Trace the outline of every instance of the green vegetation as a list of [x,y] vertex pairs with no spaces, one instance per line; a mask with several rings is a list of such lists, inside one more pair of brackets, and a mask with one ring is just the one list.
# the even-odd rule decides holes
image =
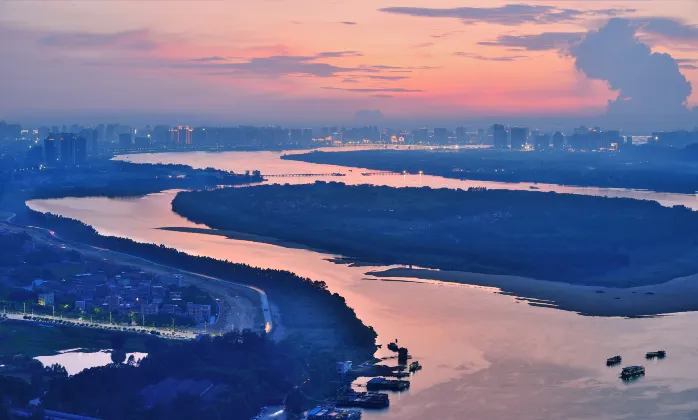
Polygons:
[[19,354],[23,354],[29,357],[55,354],[61,350],[77,348],[94,349],[111,349],[114,334],[123,335],[125,340],[124,349],[128,352],[146,352],[146,341],[154,339],[144,335],[133,334],[70,326],[53,325],[49,326],[41,326],[37,323],[6,320],[0,323],[0,351],[4,356]]
[[680,150],[643,146],[617,153],[522,152],[491,150],[438,150],[434,151],[414,150],[397,150],[337,152],[316,152],[283,156],[284,159],[323,164],[337,165],[416,174],[422,171],[426,174],[466,180],[509,182],[525,182],[612,188],[646,189],[655,191],[694,194],[698,189],[698,160],[695,148]]
[[173,209],[182,216],[214,228],[239,231],[286,240],[373,262],[411,264],[431,268],[499,274],[507,274],[574,283],[621,286],[657,283],[698,271],[698,214],[684,207],[665,208],[657,202],[538,192],[473,189],[466,191],[445,189],[372,187],[317,182],[313,185],[282,186],[278,185],[179,193],[173,202]]

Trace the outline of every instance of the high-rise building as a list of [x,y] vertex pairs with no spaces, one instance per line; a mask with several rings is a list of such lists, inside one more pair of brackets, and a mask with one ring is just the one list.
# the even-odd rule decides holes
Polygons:
[[198,145],[206,145],[210,144],[210,140],[209,135],[210,131],[205,127],[198,127],[193,129],[191,137],[192,137],[192,143]]
[[302,141],[307,145],[312,143],[313,139],[313,132],[312,128],[306,128],[302,129]]
[[87,159],[87,151],[88,147],[86,138],[80,136],[76,136],[74,142],[74,164],[78,164],[77,165],[85,163]]
[[60,162],[64,165],[73,165],[76,163],[75,158],[75,151],[77,139],[77,135],[74,133],[61,133],[58,139],[60,144]]
[[442,144],[446,143],[448,140],[449,134],[447,129],[445,128],[434,128],[434,133],[433,138],[434,142]]
[[133,143],[132,139],[132,135],[129,131],[129,133],[123,133],[119,134],[118,139],[119,137],[119,147],[123,149],[127,149],[131,147]]
[[303,134],[301,129],[291,129],[290,132],[290,142],[297,145],[302,143],[303,138]]
[[49,134],[44,141],[44,148],[45,162],[49,165],[55,164],[57,159],[56,142],[57,134]]
[[605,131],[601,133],[601,147],[605,149],[609,149],[613,148],[614,143],[616,146],[614,147],[618,148],[618,146],[621,142],[621,137],[619,131]]
[[564,148],[564,135],[559,131],[558,131],[553,134],[553,148],[556,150],[563,150]]
[[170,127],[163,125],[158,125],[153,128],[152,139],[153,142],[159,144],[167,144],[170,139]]
[[468,138],[466,128],[462,126],[458,126],[460,127],[456,127],[455,133],[457,141],[460,143],[467,142]]
[[493,132],[493,139],[494,147],[500,149],[506,149],[508,145],[507,131],[504,126],[505,125],[499,124],[494,124],[492,128]]
[[550,136],[547,134],[539,134],[535,136],[534,145],[535,143],[535,150],[540,151],[544,151],[549,149],[550,147]]
[[175,145],[192,145],[192,134],[193,130],[188,126],[178,126],[169,130],[170,136],[170,144]]
[[150,148],[151,144],[151,137],[152,136],[149,135],[145,136],[138,136],[134,138],[134,144],[137,149],[146,149]]
[[96,154],[98,151],[98,142],[99,134],[98,130],[94,129],[84,129],[79,133],[79,137],[81,137],[85,139],[87,151],[88,154]]
[[511,131],[511,150],[522,150],[525,148],[526,140],[528,133],[528,129],[524,127],[512,127],[510,131]]

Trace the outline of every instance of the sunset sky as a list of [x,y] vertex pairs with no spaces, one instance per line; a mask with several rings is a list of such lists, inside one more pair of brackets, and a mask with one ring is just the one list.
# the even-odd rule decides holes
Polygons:
[[[632,1],[570,1],[517,3],[475,0],[345,0],[111,1],[89,0],[59,1],[0,0],[0,119],[40,120],[147,117],[161,122],[260,123],[344,123],[353,121],[358,110],[378,110],[386,120],[424,123],[495,117],[582,117],[612,113],[640,115],[650,113],[681,114],[687,124],[698,119],[681,113],[698,104],[698,95],[690,89],[698,80],[698,4],[694,0]],[[644,46],[669,56],[651,56]],[[595,38],[588,34],[602,28]]]

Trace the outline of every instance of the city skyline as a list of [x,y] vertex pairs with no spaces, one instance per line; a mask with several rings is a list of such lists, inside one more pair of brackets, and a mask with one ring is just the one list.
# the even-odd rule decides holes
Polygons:
[[242,7],[226,2],[156,2],[39,2],[3,2],[0,34],[14,42],[0,44],[6,75],[0,85],[5,97],[0,102],[0,114],[6,121],[62,123],[73,119],[93,123],[107,119],[138,125],[147,122],[177,125],[177,121],[189,121],[191,125],[264,124],[300,125],[345,124],[398,125],[418,119],[418,125],[489,125],[503,120],[550,129],[569,127],[582,123],[638,129],[645,123],[656,129],[691,128],[698,124],[697,99],[691,84],[698,81],[698,27],[684,16],[696,15],[698,5],[691,1],[658,2],[646,1],[486,2],[482,1],[322,2],[315,0],[262,1]]

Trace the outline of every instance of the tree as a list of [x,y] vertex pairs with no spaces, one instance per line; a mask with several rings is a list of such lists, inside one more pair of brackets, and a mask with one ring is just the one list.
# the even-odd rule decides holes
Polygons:
[[123,350],[119,349],[113,349],[111,353],[111,359],[113,363],[118,364],[124,363],[126,359],[126,354]]
[[125,344],[126,338],[127,337],[123,334],[117,333],[110,335],[110,340],[112,349],[115,350],[119,350],[123,348]]

